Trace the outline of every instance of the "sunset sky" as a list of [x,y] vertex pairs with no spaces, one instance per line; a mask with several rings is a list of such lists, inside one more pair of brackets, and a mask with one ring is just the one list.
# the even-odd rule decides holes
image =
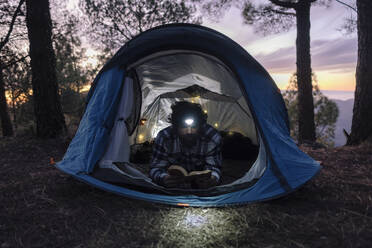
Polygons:
[[[332,0],[332,3],[329,8],[318,6],[313,6],[311,10],[311,44],[312,68],[318,79],[319,85],[321,90],[330,90],[351,91],[355,91],[355,71],[357,55],[357,38],[356,33],[346,35],[340,30],[345,18],[350,16],[352,12],[348,9]],[[291,74],[295,72],[296,68],[295,59],[295,53],[296,30],[294,27],[291,31],[279,34],[264,36],[254,32],[254,27],[243,24],[240,10],[236,8],[232,8],[217,22],[204,18],[202,25],[212,28],[228,36],[238,43],[243,47],[266,68],[277,84],[279,88],[285,89]],[[69,5],[71,9],[77,9],[77,0],[69,0]],[[353,2],[352,0],[344,0],[349,4]],[[259,0],[263,3],[268,2],[267,0]]]
[[[357,53],[357,40],[356,33],[347,35],[339,30],[343,23],[345,17],[349,17],[352,12],[339,4],[333,3],[329,8],[314,6],[311,10],[311,43],[312,69],[316,73],[321,90],[330,90],[355,91],[355,72]],[[291,74],[296,71],[295,54],[296,29],[295,28],[288,32],[280,34],[265,36],[255,33],[253,27],[243,24],[240,10],[233,8],[217,23],[210,20],[204,20],[203,25],[218,30],[231,38],[242,46],[262,64],[271,75],[277,84],[281,89],[285,89]]]

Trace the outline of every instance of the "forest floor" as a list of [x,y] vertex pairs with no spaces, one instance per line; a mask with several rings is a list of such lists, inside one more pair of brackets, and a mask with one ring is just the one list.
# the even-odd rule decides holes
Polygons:
[[273,201],[226,208],[188,208],[172,207],[129,199],[100,190],[78,181],[58,170],[50,164],[50,158],[60,161],[69,143],[62,140],[40,140],[28,137],[0,138],[0,248],[17,247],[264,247],[268,248],[285,247],[372,247],[372,146],[344,147],[329,149],[301,148],[315,159],[321,161],[323,168],[319,175],[297,191],[285,197]]

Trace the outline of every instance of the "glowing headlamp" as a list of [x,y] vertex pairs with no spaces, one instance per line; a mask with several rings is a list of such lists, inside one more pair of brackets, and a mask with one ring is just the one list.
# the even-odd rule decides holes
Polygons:
[[194,123],[194,119],[192,118],[186,118],[184,121],[185,124],[187,124],[185,125],[189,127],[193,125]]

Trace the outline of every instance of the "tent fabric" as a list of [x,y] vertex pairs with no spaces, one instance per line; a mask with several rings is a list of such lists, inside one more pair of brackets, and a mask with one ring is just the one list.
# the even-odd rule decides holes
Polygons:
[[[280,91],[264,68],[239,45],[227,37],[211,29],[192,24],[175,24],[162,26],[144,32],[125,44],[103,68],[95,79],[87,98],[88,104],[76,134],[69,147],[62,161],[57,163],[56,167],[80,180],[99,188],[131,198],[173,205],[206,206],[221,206],[268,200],[288,194],[304,184],[318,173],[321,167],[318,163],[299,149],[290,137],[287,112]],[[93,171],[97,164],[103,157],[110,143],[110,135],[114,127],[120,103],[123,97],[121,93],[124,86],[124,81],[130,67],[138,69],[142,64],[137,62],[143,60],[144,64],[156,61],[156,53],[163,53],[167,51],[187,51],[191,54],[206,54],[220,62],[230,71],[234,78],[242,97],[237,99],[238,103],[247,105],[256,128],[260,146],[260,152],[253,168],[266,168],[257,171],[256,175],[261,177],[253,186],[243,187],[246,178],[241,179],[241,183],[231,192],[232,186],[224,186],[230,189],[225,193],[208,196],[201,196],[194,194],[174,195],[170,194],[152,193],[138,190],[134,187],[125,187],[107,183],[92,176]],[[135,185],[140,174],[136,176],[126,171],[129,184]],[[185,61],[192,58],[185,55]],[[142,95],[146,94],[142,88]],[[137,95],[132,96],[138,100]]]
[[62,161],[56,166],[61,167],[73,174],[83,173],[90,173],[97,162],[103,155],[107,144],[109,133],[114,123],[114,118],[117,111],[121,86],[122,88],[125,72],[117,67],[115,67],[100,75],[100,83],[97,87],[95,93],[91,98],[86,108],[86,110],[79,125],[79,127],[64,156]]
[[222,65],[221,62],[215,59],[212,60],[201,53],[197,54],[190,53],[190,51],[174,51],[174,53],[170,55],[164,55],[161,52],[157,53],[157,57],[136,67],[136,71],[139,77],[139,80],[142,86],[143,98],[143,105],[148,105],[154,101],[156,97],[160,95],[182,89],[186,85],[190,86],[195,84],[218,94],[224,94],[236,99],[240,98],[242,94],[238,84],[233,84],[236,80],[231,72]]
[[269,170],[265,173],[258,182],[251,187],[226,194],[214,196],[204,196],[202,197],[194,195],[166,195],[146,193],[122,187],[104,182],[86,174],[74,174],[60,166],[57,167],[66,173],[70,174],[79,180],[104,190],[124,196],[140,200],[145,200],[159,203],[182,206],[208,207],[236,205],[260,201],[268,200],[279,197],[292,192],[293,190],[288,192],[282,187],[277,177]]
[[168,118],[171,113],[171,107],[175,102],[187,100],[200,104],[204,110],[208,115],[208,123],[222,131],[238,132],[250,138],[256,146],[258,143],[255,126],[252,115],[247,111],[232,97],[215,93],[196,85],[192,85],[192,86],[172,92],[163,93],[156,98],[146,109],[142,116],[146,121],[144,125],[138,127],[138,133],[141,135],[139,140],[137,136],[137,142],[144,142],[155,138],[159,131],[169,126]]
[[133,106],[133,82],[132,78],[128,77],[125,80],[124,86],[121,93],[121,98],[116,116],[114,125],[110,133],[109,144],[103,156],[98,163],[101,168],[112,168],[116,170],[112,163],[118,161],[129,162],[130,150],[129,138],[125,120],[130,116]]
[[[254,144],[257,144],[256,130],[249,109],[233,73],[219,60],[200,52],[195,54],[184,50],[170,50],[166,52],[161,51],[149,56],[151,60],[146,59],[136,67],[132,65],[129,67],[135,67],[141,85],[142,93],[142,117],[148,120],[148,115],[153,116],[142,130],[141,138],[135,142],[143,142],[154,138],[160,130],[168,126],[167,117],[170,113],[170,106],[176,101],[184,100],[196,95],[199,97],[194,97],[190,100],[200,104],[204,109],[208,111],[208,122],[213,126],[218,126],[218,130],[227,130],[239,132],[250,138]],[[227,104],[227,100],[236,103],[234,104]],[[218,95],[218,100],[210,101]],[[152,120],[157,123],[155,129]],[[194,92],[186,92],[191,90],[192,88]],[[199,85],[199,89],[194,87]],[[251,120],[247,120],[250,116]],[[146,128],[146,132],[142,131]],[[240,113],[243,111],[247,113]]]

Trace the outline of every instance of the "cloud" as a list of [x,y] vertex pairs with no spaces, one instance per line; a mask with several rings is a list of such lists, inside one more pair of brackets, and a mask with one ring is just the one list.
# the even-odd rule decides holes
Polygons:
[[[311,44],[312,65],[313,71],[334,71],[338,73],[343,72],[349,72],[355,69],[357,57],[357,38],[336,38],[338,39],[322,40],[314,40]],[[266,68],[273,73],[293,73],[296,69],[296,51],[294,46],[282,48],[270,53],[259,53],[255,55],[255,58]]]
[[271,53],[266,54],[262,53],[255,55],[255,58],[267,69],[271,72],[282,73],[294,72],[295,68],[295,56],[296,52],[295,47],[285,47],[287,48],[282,48],[275,51]]
[[240,45],[244,46],[253,42],[257,40],[257,36],[254,32],[254,28],[252,26],[243,24],[243,18],[241,12],[241,10],[235,7],[233,7],[224,13],[223,11],[224,16],[220,19],[215,17],[218,21],[212,19],[204,18],[203,23],[204,26],[217,30],[222,33],[229,37]]
[[356,63],[357,59],[357,38],[341,38],[325,41],[318,41],[313,43],[311,48],[312,56],[312,65],[315,70],[335,70],[339,72],[345,71],[355,70]]

